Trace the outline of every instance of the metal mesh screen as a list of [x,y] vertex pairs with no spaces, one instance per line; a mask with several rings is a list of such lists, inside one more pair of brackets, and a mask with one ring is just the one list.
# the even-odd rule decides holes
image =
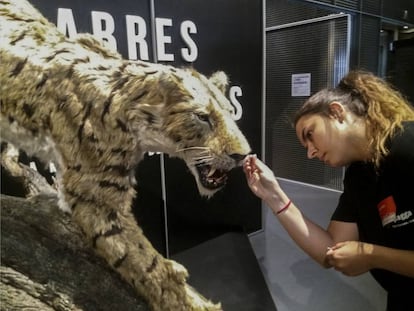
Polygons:
[[362,15],[360,17],[360,34],[359,57],[359,63],[361,67],[367,70],[374,72],[378,71],[379,60],[378,56],[380,43],[380,34],[379,30],[381,26],[381,22],[380,18]]
[[266,27],[268,27],[290,23],[307,19],[325,16],[333,12],[327,8],[322,8],[311,3],[306,3],[305,1],[279,0],[266,0]]
[[361,11],[364,12],[372,14],[379,15],[381,14],[382,2],[383,1],[373,0],[363,0],[361,4],[362,6]]
[[359,5],[360,1],[358,0],[334,0],[333,3],[335,5],[344,8],[352,9],[357,10],[359,9]]
[[328,167],[319,161],[307,159],[306,150],[300,145],[293,128],[290,124],[290,119],[295,111],[299,108],[308,97],[292,97],[291,90],[291,74],[306,73],[311,73],[311,93],[328,86],[334,86],[348,70],[348,54],[347,50],[348,32],[348,20],[346,15],[343,17],[270,31],[266,35],[266,102],[265,135],[265,155],[266,161],[272,168],[277,176],[298,181],[335,189],[342,190],[343,169],[333,168]]

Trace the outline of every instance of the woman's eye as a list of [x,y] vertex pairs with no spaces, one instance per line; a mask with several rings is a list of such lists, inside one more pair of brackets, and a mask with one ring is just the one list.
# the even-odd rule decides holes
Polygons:
[[313,131],[307,131],[306,133],[306,137],[308,140],[312,140],[312,137]]

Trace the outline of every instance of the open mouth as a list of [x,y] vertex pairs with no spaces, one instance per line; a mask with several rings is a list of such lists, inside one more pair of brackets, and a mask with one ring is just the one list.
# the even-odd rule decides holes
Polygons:
[[201,183],[205,188],[213,190],[222,187],[226,184],[227,178],[227,171],[222,170],[214,168],[208,165],[197,165],[196,167],[199,174],[199,178]]

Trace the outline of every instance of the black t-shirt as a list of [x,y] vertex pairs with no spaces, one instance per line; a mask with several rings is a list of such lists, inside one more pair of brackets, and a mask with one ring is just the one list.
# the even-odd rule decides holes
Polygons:
[[[404,131],[398,133],[388,144],[390,152],[381,164],[379,169],[375,170],[373,164],[358,162],[352,164],[346,169],[344,183],[344,191],[340,198],[338,206],[331,219],[336,221],[353,222],[357,224],[361,241],[372,243],[398,249],[414,250],[414,122],[404,122]],[[414,310],[414,279],[384,270],[374,268],[371,272],[374,277],[388,292],[388,298],[389,310]],[[396,208],[396,215],[395,220],[384,226],[377,206],[384,199],[391,196],[393,198]]]

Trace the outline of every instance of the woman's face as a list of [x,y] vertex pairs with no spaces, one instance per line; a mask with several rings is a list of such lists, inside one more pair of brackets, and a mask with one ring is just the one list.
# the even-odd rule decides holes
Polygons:
[[300,118],[296,124],[296,133],[298,138],[301,143],[307,150],[308,158],[317,158],[326,164],[332,167],[338,167],[347,165],[354,161],[360,160],[364,160],[366,147],[365,132],[365,127],[360,124],[350,112],[346,111],[342,105],[338,104],[340,106],[334,106],[329,116],[317,114],[306,115]]

